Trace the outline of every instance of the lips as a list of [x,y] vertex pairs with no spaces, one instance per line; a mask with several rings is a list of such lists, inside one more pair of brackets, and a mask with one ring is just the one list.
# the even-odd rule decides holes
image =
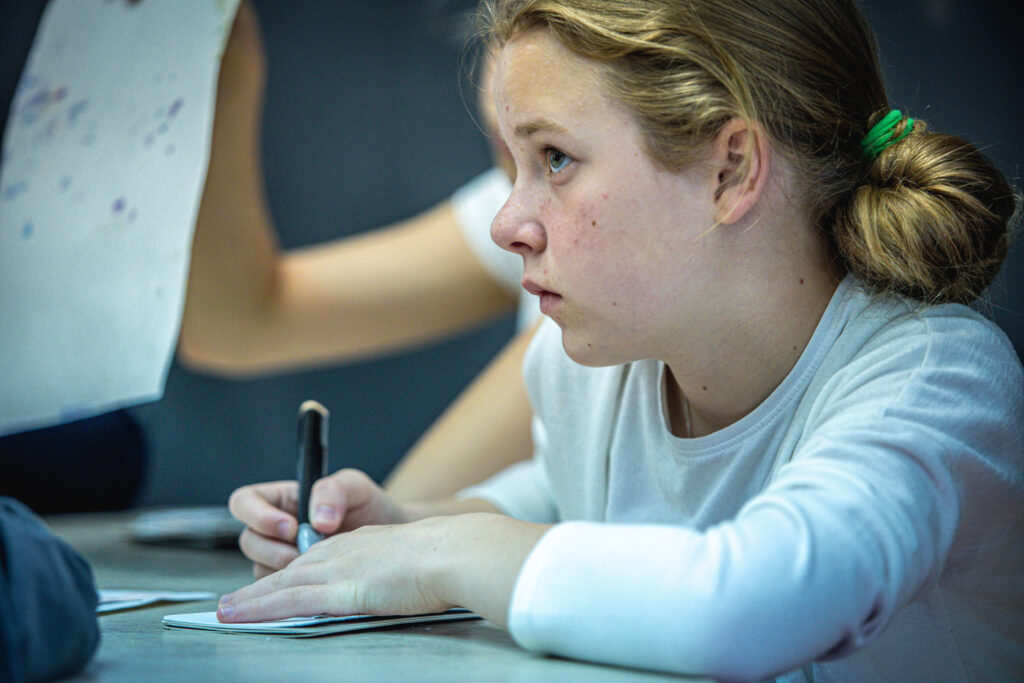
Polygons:
[[534,283],[531,279],[524,278],[521,283],[522,287],[529,293],[537,296],[541,296],[547,294],[556,294]]
[[546,289],[537,284],[528,278],[524,278],[521,283],[524,289],[531,294],[538,296],[540,299],[540,308],[542,313],[547,315],[562,299],[561,295]]

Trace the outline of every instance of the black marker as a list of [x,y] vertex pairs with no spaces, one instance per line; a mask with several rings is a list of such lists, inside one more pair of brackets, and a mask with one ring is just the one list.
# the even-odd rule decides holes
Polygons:
[[309,511],[311,488],[316,481],[327,474],[327,448],[329,411],[316,401],[308,400],[300,405],[298,420],[298,468],[297,477],[299,486],[297,547],[300,553],[305,553],[312,544],[324,539],[323,535],[314,530],[310,522]]

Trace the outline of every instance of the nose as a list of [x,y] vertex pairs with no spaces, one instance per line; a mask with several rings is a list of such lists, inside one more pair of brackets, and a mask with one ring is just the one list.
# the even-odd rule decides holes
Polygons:
[[523,256],[541,253],[546,248],[546,231],[527,194],[515,188],[509,198],[493,220],[491,227],[491,239],[503,249]]

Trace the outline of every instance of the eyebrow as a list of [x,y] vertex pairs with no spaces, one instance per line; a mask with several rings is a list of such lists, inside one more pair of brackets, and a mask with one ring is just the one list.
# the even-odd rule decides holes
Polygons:
[[544,118],[540,118],[518,126],[514,130],[515,137],[530,137],[539,132],[546,132],[567,133],[566,129],[560,125]]

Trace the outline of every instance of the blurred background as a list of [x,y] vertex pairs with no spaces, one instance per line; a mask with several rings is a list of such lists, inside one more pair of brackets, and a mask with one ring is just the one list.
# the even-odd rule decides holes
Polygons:
[[[475,121],[475,92],[467,77],[469,56],[463,48],[467,15],[476,4],[471,0],[357,0],[346,2],[252,0],[263,28],[269,68],[263,141],[267,194],[284,249],[322,241],[388,224],[427,209],[490,165],[486,142]],[[146,472],[135,505],[223,503],[234,488],[249,482],[294,477],[296,409],[302,401],[313,397],[331,409],[331,465],[359,467],[380,481],[420,435],[513,333],[511,316],[466,335],[422,349],[365,362],[247,380],[223,380],[192,373],[173,364],[162,400],[129,410],[142,429],[146,447]],[[927,120],[934,129],[956,133],[980,146],[1019,188],[1024,142],[1019,122],[1024,106],[1024,61],[1018,37],[1023,11],[994,0],[906,0],[861,3],[877,34],[891,102],[906,113]],[[43,0],[0,0],[0,123],[4,122],[44,4]],[[1010,336],[1020,356],[1024,353],[1024,249],[1018,242],[983,308]]]

